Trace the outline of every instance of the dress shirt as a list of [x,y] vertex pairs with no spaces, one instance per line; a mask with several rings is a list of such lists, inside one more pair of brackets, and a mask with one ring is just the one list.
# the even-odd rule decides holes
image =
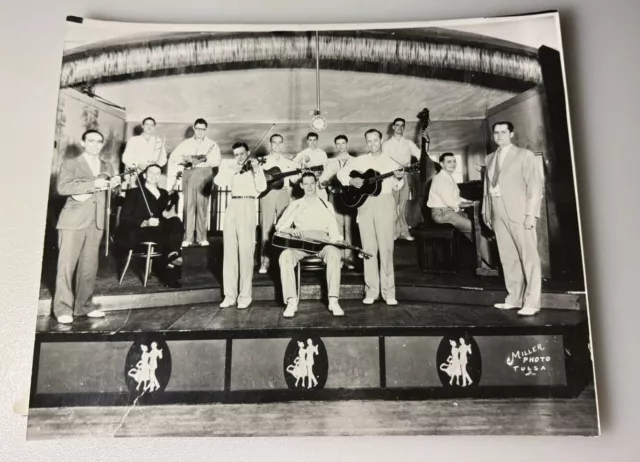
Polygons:
[[331,180],[343,167],[350,164],[356,158],[346,153],[344,155],[340,155],[332,158],[328,160],[323,171],[323,172],[319,178],[319,183]]
[[242,174],[238,173],[238,167],[236,159],[225,160],[221,163],[219,171],[214,180],[214,182],[217,186],[231,189],[231,196],[252,196],[256,197],[261,193],[267,189],[266,180],[262,168],[255,174],[251,170]]
[[[384,174],[393,171],[398,170],[398,164],[388,156],[382,153],[375,156],[369,153],[360,156],[356,158],[351,162],[340,170],[337,175],[338,180],[346,187],[351,179],[349,175],[352,170],[356,170],[362,173],[369,169],[373,169],[379,173]],[[393,175],[382,180],[381,194],[391,194],[393,189],[397,190],[401,189],[404,183],[404,179],[398,179]]]
[[175,178],[178,172],[184,170],[184,166],[178,164],[187,161],[187,157],[194,155],[206,155],[205,161],[193,166],[193,168],[211,168],[218,167],[221,162],[221,152],[216,142],[205,136],[200,142],[193,137],[183,141],[175,148],[170,157],[167,185],[167,189],[171,190],[175,182]]
[[418,159],[420,159],[421,151],[414,142],[403,137],[398,140],[394,135],[391,138],[385,141],[382,145],[382,149],[383,153],[389,156],[404,166],[411,164],[411,156],[415,156]]
[[[298,169],[299,165],[295,163],[291,160],[281,155],[277,158],[271,153],[264,157],[266,162],[263,165],[263,169],[266,170],[270,169],[274,167],[278,167],[282,172],[292,171]],[[298,175],[294,175],[284,178],[285,187],[288,191],[291,187],[289,182],[296,182],[300,177],[299,173]]]
[[97,176],[100,172],[100,165],[101,163],[98,155],[92,155],[85,152],[83,156],[85,160],[88,164],[94,176]]
[[490,174],[488,178],[489,182],[489,194],[492,196],[498,197],[501,195],[500,191],[499,178],[498,183],[495,188],[492,188],[491,183],[495,169],[495,162],[499,162],[500,168],[502,167],[503,163],[509,152],[512,144],[510,144],[503,148],[498,148],[495,155],[497,157],[494,163],[490,167],[491,171],[486,173]]
[[147,140],[143,134],[138,136],[133,136],[127,143],[122,159],[124,164],[129,168],[134,164],[141,166],[143,168],[149,163],[156,163],[162,167],[167,163],[167,155],[164,144],[156,135],[152,136]]
[[457,211],[459,210],[459,205],[461,201],[459,187],[451,175],[443,169],[433,178],[428,198],[427,205],[430,208],[443,208],[447,207]]
[[305,197],[292,202],[285,210],[275,226],[277,231],[295,226],[296,230],[307,231],[318,231],[327,233],[332,242],[341,241],[343,238],[339,231],[337,221],[333,207],[329,202],[316,197],[310,199]]
[[308,156],[310,159],[309,163],[307,164],[309,167],[314,166],[324,165],[327,163],[328,157],[325,151],[321,149],[317,148],[313,150],[307,148],[297,154],[293,161],[302,165],[304,156]]

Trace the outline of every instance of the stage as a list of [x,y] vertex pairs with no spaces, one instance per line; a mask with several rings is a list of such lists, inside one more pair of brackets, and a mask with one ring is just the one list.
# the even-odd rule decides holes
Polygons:
[[[117,258],[112,250],[109,257],[102,256],[96,282],[94,301],[102,306],[105,311],[201,303],[216,303],[222,300],[221,286],[222,276],[222,239],[220,235],[211,235],[209,247],[191,247],[183,250],[183,287],[177,290],[164,287],[153,274],[149,279],[147,287],[143,287],[141,273],[142,262],[134,260],[120,285],[118,281],[124,264],[123,257]],[[417,243],[400,240],[395,245],[395,275],[398,299],[439,303],[466,304],[489,306],[504,300],[506,293],[502,277],[478,277],[472,268],[463,268],[455,274],[422,273],[417,262]],[[586,310],[583,281],[557,281],[543,279],[542,307],[548,309]],[[44,255],[38,310],[39,315],[50,314],[52,296],[55,279],[56,255],[54,249],[47,248]],[[256,265],[253,282],[253,300],[277,300],[281,298],[277,265],[272,265],[268,274],[259,274]],[[363,275],[361,271],[353,271],[342,268],[341,299],[361,299],[364,293]],[[310,273],[302,272],[302,299],[311,300],[322,297],[323,275],[316,272]]]

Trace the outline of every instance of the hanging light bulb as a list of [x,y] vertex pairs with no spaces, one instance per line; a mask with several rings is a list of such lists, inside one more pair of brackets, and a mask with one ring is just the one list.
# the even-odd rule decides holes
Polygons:
[[313,111],[311,111],[312,118],[310,124],[311,127],[316,131],[322,131],[327,128],[327,124],[326,120],[322,115],[320,108],[320,87],[319,64],[319,34],[316,30],[316,84],[317,104],[317,108]]

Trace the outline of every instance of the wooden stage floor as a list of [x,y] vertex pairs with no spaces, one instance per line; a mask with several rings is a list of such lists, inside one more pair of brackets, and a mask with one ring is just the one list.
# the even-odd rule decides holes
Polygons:
[[283,318],[284,306],[274,301],[254,301],[249,309],[239,310],[234,307],[223,309],[212,303],[108,312],[103,319],[80,318],[71,325],[59,325],[52,316],[38,315],[37,334],[51,333],[91,333],[95,334],[117,332],[121,334],[129,332],[228,331],[258,332],[267,335],[273,331],[310,328],[321,331],[346,331],[357,330],[362,333],[388,329],[403,329],[422,328],[439,329],[471,327],[485,329],[508,329],[514,333],[519,329],[542,329],[570,327],[586,322],[587,312],[574,310],[543,310],[534,317],[523,317],[512,311],[504,311],[482,306],[410,302],[401,302],[398,306],[390,307],[382,302],[377,302],[371,306],[365,306],[358,300],[345,300],[340,303],[345,313],[345,317],[334,317],[320,300],[301,301],[296,317]]

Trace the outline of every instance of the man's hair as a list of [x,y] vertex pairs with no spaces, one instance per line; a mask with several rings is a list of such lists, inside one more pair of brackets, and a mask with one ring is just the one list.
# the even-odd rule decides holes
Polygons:
[[338,140],[342,139],[346,141],[348,144],[348,139],[346,135],[341,135],[343,134],[336,136],[334,140],[334,143],[337,143]]
[[147,117],[143,119],[141,125],[144,125],[146,121],[150,121],[149,120],[153,122],[154,126],[157,125],[156,120],[152,117]]
[[302,183],[302,180],[306,177],[312,177],[314,180],[314,182],[318,182],[314,173],[309,171],[305,171],[307,172],[302,173],[300,182]]
[[205,119],[201,118],[197,118],[199,119],[196,119],[193,125],[194,127],[199,124],[201,124],[205,126],[206,129],[208,126],[208,124]]
[[445,152],[439,156],[439,162],[441,163],[445,161],[446,157],[448,157],[450,156],[455,158],[455,155],[451,152]]
[[366,136],[371,133],[377,133],[379,137],[380,140],[382,140],[382,134],[379,130],[375,129],[370,129],[366,131],[364,136],[366,140]]
[[148,170],[151,168],[155,167],[162,171],[162,167],[159,164],[153,163],[151,164],[150,164],[145,168],[143,173],[147,174]]
[[105,138],[103,134],[99,131],[95,129],[89,129],[84,132],[81,137],[82,141],[86,141],[86,136],[93,133],[100,135],[102,139],[103,142]]
[[306,137],[307,141],[310,137],[316,137],[314,138],[319,139],[319,137],[317,133],[313,132],[309,132]]
[[283,136],[277,133],[272,135],[271,136],[269,140],[270,142],[271,143],[275,137],[279,137],[283,142],[284,140]]
[[402,123],[406,125],[406,122],[404,118],[398,117],[393,120],[392,125],[395,125],[397,121],[398,122],[404,122]]
[[242,147],[248,152],[249,150],[248,145],[244,142],[237,142],[232,145],[232,151],[234,151],[234,150]]
[[506,125],[509,131],[512,132],[514,131],[514,126],[511,122],[507,121],[501,121],[494,123],[492,126],[492,132],[495,131],[495,127],[498,125]]

